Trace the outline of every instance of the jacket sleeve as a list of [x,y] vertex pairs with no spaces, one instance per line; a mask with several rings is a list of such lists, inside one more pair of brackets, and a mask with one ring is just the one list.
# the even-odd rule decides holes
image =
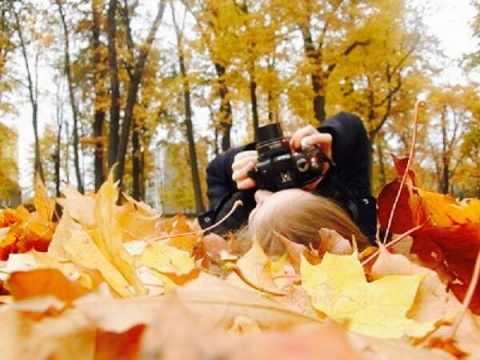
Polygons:
[[361,119],[354,115],[346,112],[342,112],[329,119],[317,129],[323,133],[328,133],[332,135],[333,141],[332,148],[333,160],[336,166],[334,170],[335,175],[343,182],[351,188],[360,196],[367,196],[371,195],[370,176],[370,144],[366,130]]
[[225,196],[238,190],[236,184],[232,179],[232,166],[235,156],[242,151],[254,149],[254,144],[247,144],[249,145],[229,149],[215,157],[208,165],[206,171],[207,193],[209,204],[209,209],[211,210],[215,208]]

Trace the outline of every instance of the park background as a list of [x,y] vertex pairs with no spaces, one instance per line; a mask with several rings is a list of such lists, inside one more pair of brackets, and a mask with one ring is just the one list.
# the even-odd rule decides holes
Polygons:
[[74,185],[82,192],[89,193],[98,189],[115,163],[116,177],[126,192],[167,214],[178,212],[193,214],[200,212],[206,207],[204,169],[210,158],[230,147],[252,141],[258,125],[278,120],[287,132],[307,124],[319,125],[327,117],[339,111],[350,111],[360,116],[365,123],[372,145],[372,179],[375,194],[395,176],[391,154],[405,155],[411,147],[414,105],[420,98],[428,103],[421,115],[414,155],[414,169],[423,187],[462,198],[480,195],[479,132],[480,116],[477,67],[479,63],[477,43],[479,5],[468,1],[434,1],[378,0],[356,1],[215,0],[187,1],[13,0],[1,2],[0,75],[0,199],[2,206],[12,206],[31,198],[35,176],[40,176],[53,196],[60,196],[66,184]]

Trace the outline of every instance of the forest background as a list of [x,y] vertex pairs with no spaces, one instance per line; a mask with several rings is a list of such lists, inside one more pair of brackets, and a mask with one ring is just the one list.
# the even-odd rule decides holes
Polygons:
[[[428,3],[402,0],[319,1],[263,0],[160,0],[156,1],[100,0],[7,0],[0,2],[0,149],[7,149],[12,139],[12,128],[22,132],[33,129],[34,139],[31,150],[31,173],[27,174],[30,184],[38,174],[53,196],[60,196],[63,186],[68,183],[87,193],[98,189],[114,165],[115,175],[127,192],[137,199],[146,199],[148,189],[155,187],[153,194],[190,213],[199,213],[206,207],[204,169],[210,158],[230,147],[252,141],[259,125],[278,120],[287,134],[306,124],[320,125],[328,116],[340,111],[350,111],[362,117],[372,145],[372,176],[374,193],[395,176],[391,154],[405,155],[411,145],[414,107],[419,98],[426,100],[427,106],[422,113],[415,150],[415,171],[423,187],[461,197],[480,196],[480,106],[478,84],[473,77],[480,62],[479,53],[467,54],[457,68],[470,75],[464,83],[438,83],[449,61],[442,52],[438,38],[427,29],[426,19],[431,15]],[[19,191],[18,164],[4,150],[0,154],[0,198]],[[155,182],[160,148],[167,154],[160,165],[170,171],[168,183]],[[477,13],[472,27],[476,37],[480,28],[480,4],[473,2]],[[48,112],[49,119],[42,127],[39,120]],[[46,91],[44,80],[52,81]]]

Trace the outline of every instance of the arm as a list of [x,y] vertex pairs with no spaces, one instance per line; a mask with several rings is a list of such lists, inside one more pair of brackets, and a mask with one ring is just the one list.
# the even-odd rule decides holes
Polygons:
[[[349,113],[342,112],[330,118],[318,128],[318,131],[322,133],[327,133],[331,135],[333,139],[332,148],[333,159],[339,168],[352,163],[352,158],[362,159],[362,162],[369,161],[368,152],[367,153],[369,143],[367,133],[362,121],[356,116]],[[356,155],[359,150],[360,152],[360,156]]]
[[230,149],[214,158],[208,165],[206,170],[207,194],[209,202],[209,209],[213,209],[226,195],[237,189],[236,184],[232,179],[232,166],[233,160],[236,154],[244,150],[244,147]]

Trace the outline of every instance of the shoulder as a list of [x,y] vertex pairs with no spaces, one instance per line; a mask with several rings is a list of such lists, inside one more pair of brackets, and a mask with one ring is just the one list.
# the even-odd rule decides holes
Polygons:
[[352,113],[346,112],[340,112],[326,120],[318,129],[321,132],[325,132],[332,133],[332,135],[339,134],[337,133],[343,134],[342,133],[366,135],[366,130],[363,121],[356,115]]

